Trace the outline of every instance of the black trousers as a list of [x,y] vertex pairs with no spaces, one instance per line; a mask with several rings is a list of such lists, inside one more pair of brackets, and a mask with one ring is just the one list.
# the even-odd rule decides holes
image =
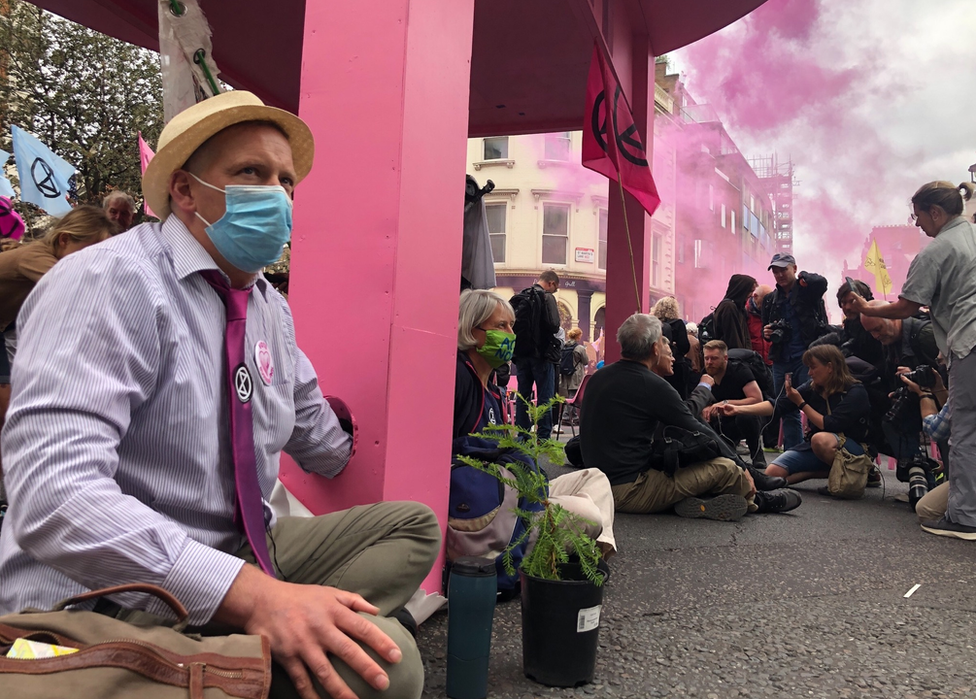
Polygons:
[[749,449],[753,465],[761,469],[765,467],[765,458],[761,446],[760,437],[763,424],[763,418],[759,416],[747,415],[739,415],[730,417],[722,416],[717,419],[713,418],[712,425],[719,434],[727,438],[734,446],[744,439]]

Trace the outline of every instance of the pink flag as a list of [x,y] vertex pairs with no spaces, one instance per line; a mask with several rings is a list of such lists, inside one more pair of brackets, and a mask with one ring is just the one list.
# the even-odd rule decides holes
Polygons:
[[623,188],[636,198],[649,214],[653,214],[661,202],[647,161],[645,149],[633,119],[631,110],[622,91],[604,57],[599,45],[595,44],[586,91],[585,120],[583,132],[582,165],[619,182]]
[[[153,151],[147,143],[142,139],[141,130],[138,134],[138,144],[139,148],[142,174],[144,174],[149,163],[155,155]],[[159,218],[148,206],[145,201],[143,207],[146,215]]]

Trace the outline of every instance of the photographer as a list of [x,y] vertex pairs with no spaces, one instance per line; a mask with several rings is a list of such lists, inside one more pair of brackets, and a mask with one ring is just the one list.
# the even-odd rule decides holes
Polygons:
[[[827,280],[822,276],[805,271],[798,274],[794,256],[778,252],[773,257],[768,268],[773,274],[777,287],[764,298],[762,310],[763,334],[771,343],[770,357],[773,362],[774,388],[777,394],[781,393],[786,375],[791,373],[793,384],[798,386],[806,383],[808,378],[807,369],[802,360],[804,353],[812,342],[823,334],[827,325],[827,320],[823,297],[827,289]],[[803,438],[800,415],[796,412],[783,417],[783,447],[788,449],[802,442]]]
[[[935,367],[938,363],[939,350],[937,346],[931,321],[917,318],[897,319],[878,318],[864,315],[862,325],[883,347],[883,360],[880,365],[881,387],[890,396],[889,406],[882,421],[882,428],[889,447],[880,449],[901,461],[908,460],[919,452],[921,424],[918,401],[899,379],[900,374],[922,367]],[[868,306],[874,308],[888,305],[882,301],[869,301]]]
[[854,300],[858,295],[867,300],[874,300],[869,286],[860,280],[853,280],[854,288],[846,281],[839,288],[836,295],[838,304],[844,315],[844,319],[841,326],[828,326],[829,332],[816,340],[811,346],[822,344],[834,344],[840,348],[845,357],[856,357],[873,366],[880,367],[883,360],[882,344],[866,330],[862,323],[860,313],[854,309]]
[[950,434],[951,426],[951,405],[948,401],[948,393],[938,372],[933,372],[934,382],[931,388],[926,388],[910,379],[910,374],[901,374],[899,378],[908,390],[918,397],[921,413],[923,430],[934,441],[938,443],[947,476],[945,481],[929,491],[915,503],[916,514],[920,523],[940,519],[946,514],[949,491],[949,465],[945,455],[949,453],[946,447]]
[[947,182],[936,181],[922,186],[912,198],[913,219],[926,235],[935,239],[912,262],[898,302],[872,308],[864,299],[856,299],[856,307],[863,315],[894,319],[905,319],[915,315],[923,305],[929,307],[936,341],[949,363],[949,383],[954,425],[949,461],[954,465],[945,517],[937,521],[924,522],[922,528],[929,533],[976,541],[976,352],[976,276],[972,273],[976,264],[976,228],[963,216],[964,202],[960,190],[965,189],[967,199],[973,187],[968,182],[958,188]]

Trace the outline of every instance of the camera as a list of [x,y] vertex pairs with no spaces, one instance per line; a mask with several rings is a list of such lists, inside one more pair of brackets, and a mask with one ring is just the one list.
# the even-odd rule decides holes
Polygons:
[[785,342],[789,339],[790,333],[790,326],[786,320],[781,319],[768,323],[771,330],[770,338],[769,339],[772,344],[780,344]]
[[934,387],[936,382],[935,370],[930,365],[918,365],[915,370],[902,375],[908,380],[919,385],[921,388],[930,389]]
[[896,473],[897,480],[909,483],[909,503],[913,509],[918,501],[928,493],[930,487],[939,484],[944,478],[944,474],[940,464],[922,455],[916,455],[913,459],[903,465],[899,463]]
[[[891,394],[891,405],[884,417],[884,421],[893,422],[898,419],[905,405],[912,397],[912,393],[907,386],[902,385]],[[900,376],[905,376],[908,380],[918,384],[921,388],[930,389],[935,386],[936,376],[934,369],[928,365],[919,365],[916,369]]]

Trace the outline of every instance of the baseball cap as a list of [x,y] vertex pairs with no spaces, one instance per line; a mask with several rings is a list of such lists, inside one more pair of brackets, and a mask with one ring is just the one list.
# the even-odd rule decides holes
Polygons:
[[770,269],[773,267],[786,267],[790,265],[796,265],[795,259],[792,255],[783,253],[776,253],[772,258],[768,268],[766,269]]

